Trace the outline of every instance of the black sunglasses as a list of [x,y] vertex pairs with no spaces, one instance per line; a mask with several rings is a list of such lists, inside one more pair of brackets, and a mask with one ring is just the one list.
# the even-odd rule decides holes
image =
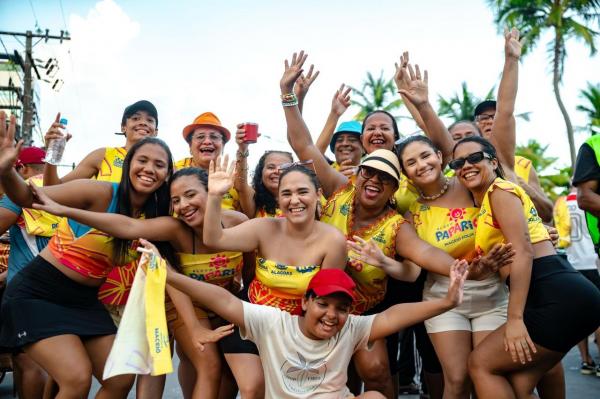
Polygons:
[[480,162],[484,159],[495,159],[491,155],[482,151],[481,151],[470,154],[466,157],[462,158],[457,158],[450,161],[448,165],[451,169],[455,170],[459,170],[464,166],[466,161],[467,161],[472,165],[476,164]]
[[376,174],[383,185],[389,185],[395,182],[397,180],[387,173],[382,171],[380,171],[374,168],[363,166],[359,166],[359,174],[367,180],[373,178]]

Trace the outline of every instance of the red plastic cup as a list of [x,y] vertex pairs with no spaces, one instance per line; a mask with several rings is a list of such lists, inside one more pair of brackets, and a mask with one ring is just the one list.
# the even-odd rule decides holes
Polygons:
[[255,143],[257,142],[258,132],[258,125],[259,124],[255,123],[248,122],[243,124],[243,129],[245,130],[244,143]]

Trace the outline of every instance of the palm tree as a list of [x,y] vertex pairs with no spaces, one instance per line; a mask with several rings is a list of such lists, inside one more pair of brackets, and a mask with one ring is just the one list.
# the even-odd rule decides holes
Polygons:
[[554,36],[548,46],[549,57],[552,63],[553,79],[553,88],[556,100],[565,122],[569,145],[572,166],[575,161],[575,147],[573,135],[573,127],[567,111],[560,94],[560,84],[563,76],[566,56],[566,41],[572,38],[582,40],[590,50],[590,55],[594,55],[596,51],[594,39],[599,34],[589,26],[595,21],[600,21],[600,0],[488,0],[494,10],[496,24],[503,29],[507,26],[517,27],[525,40],[523,50],[523,56],[537,44],[541,36],[548,28]]
[[377,110],[384,110],[391,113],[399,108],[403,105],[403,101],[396,92],[396,87],[392,78],[387,82],[383,77],[383,71],[381,71],[379,78],[375,79],[371,73],[367,71],[367,77],[362,86],[361,90],[352,87],[353,91],[361,100],[351,100],[351,104],[359,107],[359,111],[354,117],[355,120],[362,121],[368,113]]
[[600,134],[600,84],[593,85],[589,81],[588,84],[587,89],[580,90],[580,97],[588,102],[584,104],[577,105],[576,110],[586,113],[589,120],[586,128],[590,130],[592,134]]
[[463,81],[461,85],[461,93],[455,93],[452,98],[447,99],[439,95],[438,98],[438,112],[439,116],[448,117],[454,121],[467,120],[473,120],[475,107],[483,100],[493,99],[494,88],[491,89],[483,99],[476,97],[473,93],[468,90],[467,83]]

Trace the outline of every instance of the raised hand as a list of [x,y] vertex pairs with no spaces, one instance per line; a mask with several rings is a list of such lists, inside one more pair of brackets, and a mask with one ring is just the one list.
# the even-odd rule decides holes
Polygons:
[[[54,139],[58,139],[65,138],[63,133],[61,132],[61,128],[65,128],[65,126],[59,123],[61,114],[60,112],[56,114],[55,120],[46,133],[44,137],[44,141],[48,146],[49,141]],[[66,137],[67,142],[72,136],[69,132]]]
[[0,174],[4,174],[12,170],[20,152],[24,140],[20,140],[15,146],[16,119],[14,115],[10,115],[10,121],[7,129],[6,121],[7,117],[5,111],[0,111]]
[[280,86],[282,93],[286,94],[293,92],[294,85],[303,72],[302,68],[305,62],[308,55],[306,55],[303,50],[298,53],[294,53],[290,62],[286,59],[284,64],[285,68],[284,72],[280,81]]
[[532,361],[532,357],[531,352],[536,353],[537,351],[535,345],[529,336],[528,331],[522,319],[514,319],[508,318],[504,332],[504,347],[505,351],[509,351],[513,362],[519,362],[522,364]]
[[517,60],[520,58],[522,51],[522,42],[519,41],[520,34],[517,28],[512,28],[511,30],[505,29],[504,35],[505,37],[505,57],[507,58],[511,57]]
[[28,183],[34,198],[32,205],[33,208],[38,210],[45,211],[51,214],[59,216],[65,216],[66,207],[56,202],[46,195],[44,191],[31,182]]
[[347,110],[350,105],[350,93],[352,89],[350,87],[346,87],[345,84],[342,84],[335,94],[332,100],[332,105],[331,110],[335,115],[340,116]]
[[307,75],[301,74],[299,78],[298,78],[294,87],[294,92],[299,100],[304,99],[310,87],[315,80],[318,76],[320,72],[318,71],[314,72],[314,65],[310,65]]
[[399,91],[400,90],[408,90],[410,83],[410,77],[408,72],[409,56],[409,52],[405,50],[400,58],[400,64],[395,63],[396,72],[395,70],[394,80]]
[[455,260],[451,266],[450,273],[450,282],[448,290],[446,297],[454,306],[458,306],[462,302],[463,298],[463,293],[464,283],[466,279],[467,275],[468,267],[468,263],[464,260]]
[[412,65],[408,64],[408,72],[410,81],[406,89],[399,89],[399,92],[407,98],[412,103],[416,106],[427,103],[428,101],[428,73],[426,69],[422,77],[419,65],[415,65],[414,71]]
[[192,339],[193,346],[200,351],[204,351],[204,344],[217,342],[224,337],[233,333],[234,331],[234,324],[228,324],[217,328],[213,330],[204,327],[198,323],[194,328],[190,330],[190,334]]
[[385,261],[386,256],[373,240],[366,241],[360,237],[356,236],[353,236],[354,241],[347,240],[348,254],[351,259],[357,260],[376,267],[382,267]]
[[225,194],[233,187],[235,173],[235,162],[229,163],[229,158],[226,154],[222,159],[219,155],[216,160],[211,160],[209,167],[208,192],[210,194],[221,196]]

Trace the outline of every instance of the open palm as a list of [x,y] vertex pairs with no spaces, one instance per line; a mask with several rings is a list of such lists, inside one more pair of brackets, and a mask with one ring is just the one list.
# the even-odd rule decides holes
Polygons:
[[415,65],[414,71],[412,65],[408,64],[409,80],[405,89],[400,89],[399,92],[405,96],[411,102],[416,106],[428,102],[428,73],[426,69],[422,77],[419,66]]
[[22,144],[22,140],[15,145],[16,117],[12,115],[7,129],[6,124],[6,120],[7,116],[5,112],[1,111],[0,114],[0,173],[4,173],[10,170],[13,166],[19,155]]
[[297,80],[302,74],[303,70],[302,68],[306,59],[308,55],[303,52],[305,51],[300,51],[300,53],[294,53],[290,62],[286,59],[284,64],[285,68],[284,72],[280,81],[280,85],[281,89],[287,93],[292,92],[294,85]]
[[215,160],[210,162],[209,171],[208,190],[209,194],[213,194],[221,196],[225,194],[233,187],[235,163],[233,162],[229,165],[229,158],[226,154],[224,158],[219,157]]

